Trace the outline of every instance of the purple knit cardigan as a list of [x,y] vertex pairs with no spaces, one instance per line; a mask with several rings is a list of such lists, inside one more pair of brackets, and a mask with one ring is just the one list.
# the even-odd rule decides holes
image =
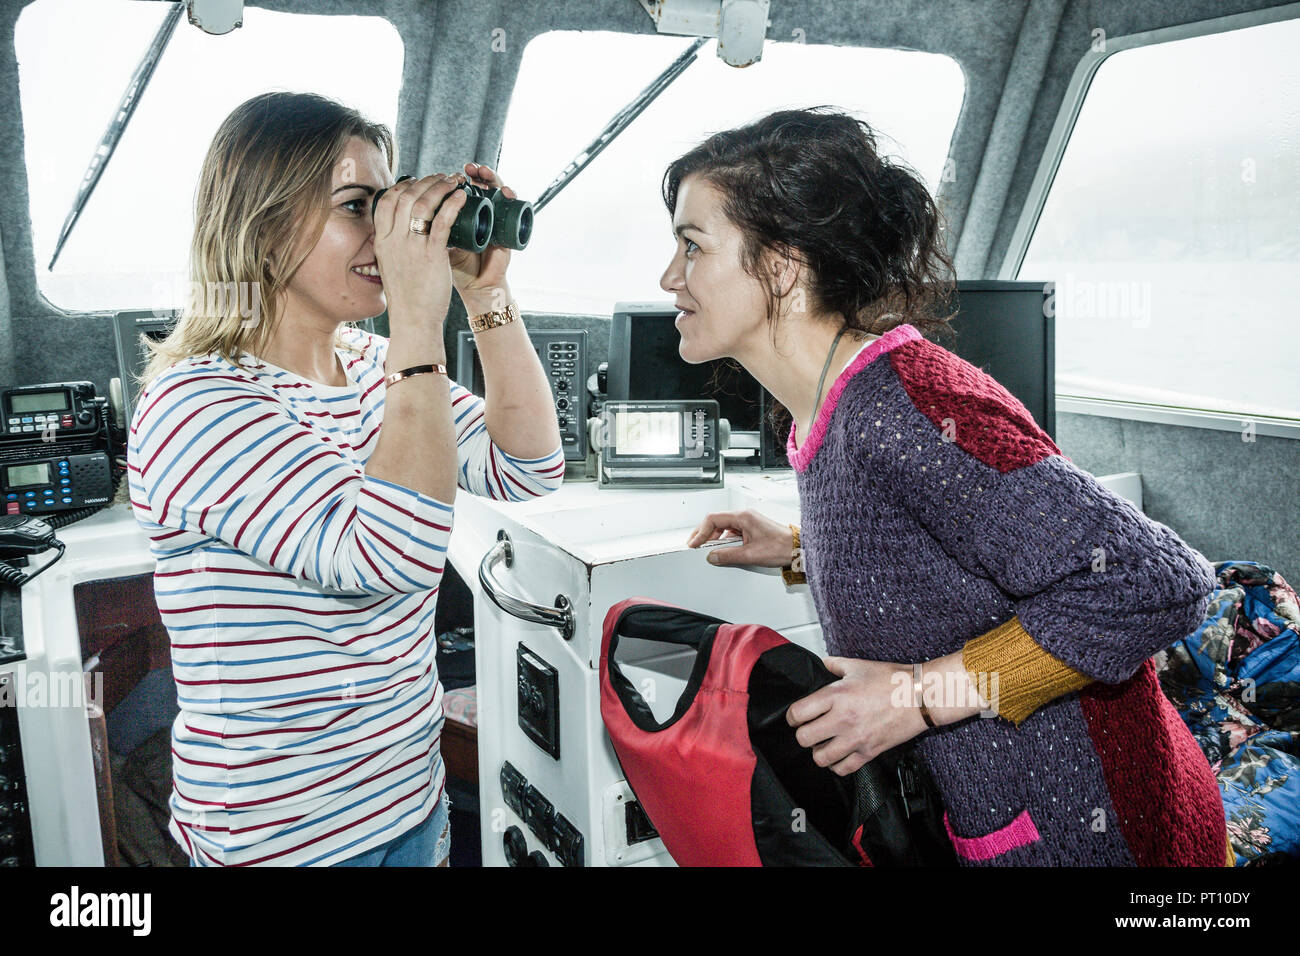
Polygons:
[[923,662],[952,653],[1015,616],[1040,648],[1095,682],[1044,703],[1017,726],[1003,717],[976,717],[928,731],[915,740],[945,800],[949,833],[964,864],[1224,865],[1226,826],[1218,789],[1208,764],[1156,681],[1150,656],[1199,626],[1215,578],[1208,562],[1167,527],[1151,520],[1066,459],[1018,401],[986,374],[902,324],[872,343],[837,378],[802,447],[792,428],[788,448],[802,503],[801,535],[807,578],[831,655],[904,663]]

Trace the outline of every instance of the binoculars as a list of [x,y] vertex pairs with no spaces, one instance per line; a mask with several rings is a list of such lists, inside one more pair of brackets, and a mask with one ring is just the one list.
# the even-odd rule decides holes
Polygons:
[[[534,213],[530,202],[508,199],[500,188],[490,190],[467,182],[456,188],[466,193],[466,201],[451,228],[446,245],[478,254],[492,244],[516,250],[523,250],[530,240]],[[380,189],[373,195],[371,212],[373,219],[379,199],[388,189]],[[398,182],[412,177],[403,175]]]

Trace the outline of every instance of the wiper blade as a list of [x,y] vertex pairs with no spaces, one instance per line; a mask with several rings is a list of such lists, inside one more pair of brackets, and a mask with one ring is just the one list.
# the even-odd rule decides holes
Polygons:
[[64,223],[48,269],[52,270],[58,257],[124,132],[161,56],[172,36],[185,6],[185,2],[175,2],[168,13],[132,77],[116,111],[92,158],[78,190],[73,206]]
[[534,213],[538,212],[553,198],[642,112],[695,60],[699,50],[710,38],[702,37],[697,39],[662,73],[633,100],[620,110],[601,131],[593,142],[565,167],[558,176],[533,204]]

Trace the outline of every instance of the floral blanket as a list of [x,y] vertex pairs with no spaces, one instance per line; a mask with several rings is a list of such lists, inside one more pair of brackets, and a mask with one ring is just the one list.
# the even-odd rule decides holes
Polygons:
[[1202,626],[1155,657],[1163,688],[1192,732],[1217,775],[1223,797],[1230,839],[1239,865],[1300,861],[1300,603],[1294,590],[1273,569],[1254,562],[1230,561],[1215,564],[1219,585],[1214,591]]

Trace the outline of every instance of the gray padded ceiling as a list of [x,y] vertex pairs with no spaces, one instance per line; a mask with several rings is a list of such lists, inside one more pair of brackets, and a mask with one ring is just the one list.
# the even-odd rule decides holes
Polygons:
[[[949,220],[949,241],[961,278],[996,277],[1076,66],[1089,49],[1096,28],[1111,38],[1274,7],[1283,3],[1242,0],[772,0],[768,38],[782,39],[801,29],[808,42],[915,49],[952,56],[964,72],[968,88],[949,152],[956,178],[943,184],[939,198]],[[404,169],[421,174],[458,165],[468,155],[489,161],[497,156],[505,116],[523,49],[531,38],[546,31],[580,29],[652,34],[655,27],[636,0],[268,0],[254,5],[275,11],[327,15],[381,15],[393,23],[404,39],[405,57],[397,132]],[[1222,435],[1180,426],[1123,426],[1087,416],[1071,416],[1063,448],[1095,471],[1143,469],[1147,476],[1151,513],[1222,557],[1269,560],[1293,574],[1300,564],[1294,503],[1280,486],[1295,467],[1276,468],[1278,460],[1294,461],[1294,441],[1280,438],[1237,476],[1246,495],[1225,515],[1207,482]],[[38,293],[31,240],[22,115],[13,40],[15,22],[28,0],[0,1],[0,167],[5,173],[0,214],[0,382],[17,384],[86,378],[106,393],[109,376],[117,374],[112,335],[105,315],[68,314],[52,307]],[[1163,466],[1116,437],[1131,433],[1167,453]],[[1160,488],[1175,475],[1199,476],[1172,498]],[[540,322],[590,326],[602,343],[598,320],[574,318]],[[489,40],[497,27],[505,31],[506,50],[493,53]],[[448,335],[464,325],[450,322]],[[1278,519],[1279,501],[1288,511]]]
[[[995,276],[1071,76],[1098,27],[1113,37],[1278,5],[1257,0],[922,0],[822,0],[812,3],[773,0],[768,37],[780,40],[801,29],[809,42],[916,49],[953,56],[966,75],[967,91],[950,152],[956,177],[943,184],[940,197],[949,219],[950,243],[963,279]],[[405,167],[420,173],[457,164],[463,156],[495,157],[523,47],[536,35],[552,30],[583,29],[653,34],[653,23],[634,0],[267,0],[255,6],[283,12],[380,15],[391,21],[403,37],[406,52],[397,132]],[[0,161],[8,188],[0,198],[0,247],[3,251],[7,316],[60,316],[37,292],[30,236],[22,119],[13,42],[14,25],[25,1],[0,5],[0,72],[4,80],[0,117]],[[489,40],[495,28],[505,30],[505,52],[493,52]]]

